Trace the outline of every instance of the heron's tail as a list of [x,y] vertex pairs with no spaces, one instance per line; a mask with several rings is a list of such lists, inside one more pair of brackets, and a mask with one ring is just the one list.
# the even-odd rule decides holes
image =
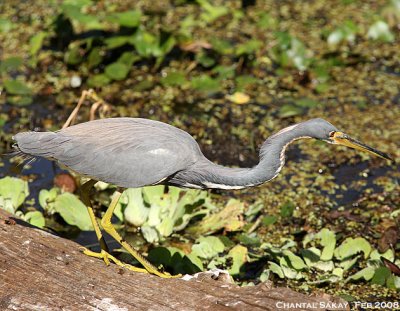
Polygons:
[[12,139],[16,142],[13,146],[15,150],[14,155],[20,155],[34,157],[39,157],[52,158],[53,156],[54,139],[57,137],[57,134],[53,132],[24,132],[16,134]]

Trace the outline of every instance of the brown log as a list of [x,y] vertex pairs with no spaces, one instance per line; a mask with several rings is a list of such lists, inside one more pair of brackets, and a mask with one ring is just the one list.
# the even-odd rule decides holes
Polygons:
[[[163,279],[155,276],[132,272],[112,264],[108,267],[101,261],[82,254],[79,245],[72,241],[58,237],[43,230],[37,229],[0,209],[0,310],[103,310],[112,311],[135,310],[290,310],[309,310],[312,303],[312,310],[326,310],[330,308],[321,308],[319,303],[328,303],[331,296],[307,296],[287,288],[274,288],[266,283],[251,287],[242,287],[229,283],[223,278],[215,280],[203,273],[199,276],[188,281],[180,279]],[[294,308],[281,303],[304,303],[304,307]],[[335,302],[341,301],[335,298]]]

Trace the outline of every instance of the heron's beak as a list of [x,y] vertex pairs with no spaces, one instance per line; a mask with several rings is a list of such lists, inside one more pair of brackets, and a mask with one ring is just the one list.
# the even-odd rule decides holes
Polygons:
[[379,151],[360,142],[356,140],[351,138],[347,135],[341,132],[334,132],[332,137],[331,138],[334,144],[344,145],[345,146],[359,150],[364,151],[369,153],[380,157],[391,161],[395,161],[387,154]]

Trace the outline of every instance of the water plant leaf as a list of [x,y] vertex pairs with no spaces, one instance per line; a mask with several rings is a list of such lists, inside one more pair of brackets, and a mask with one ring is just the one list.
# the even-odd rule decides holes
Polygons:
[[394,36],[390,29],[389,25],[386,22],[382,21],[376,21],[369,29],[367,35],[367,37],[372,39],[375,40],[380,40],[386,42],[390,42],[394,41]]
[[247,262],[248,251],[247,247],[245,247],[241,245],[237,245],[231,249],[228,254],[229,255],[227,256],[232,258],[232,265],[230,269],[228,270],[231,275],[237,275],[240,273],[240,269],[243,265],[243,264]]
[[42,189],[39,193],[39,203],[40,205],[46,212],[51,214],[54,210],[54,205],[56,197],[59,195],[59,189],[57,188],[53,188],[49,190],[45,189]]
[[170,72],[165,75],[160,81],[164,86],[182,86],[186,81],[185,73],[180,71],[173,71],[175,72]]
[[126,65],[122,63],[116,62],[109,65],[105,68],[105,73],[110,79],[117,80],[117,81],[125,79],[128,74],[130,70],[130,68]]
[[348,258],[358,253],[363,252],[364,256],[366,260],[369,256],[372,250],[372,248],[369,242],[365,239],[361,237],[355,238],[353,238],[349,237],[344,240],[342,244],[335,249],[334,253],[335,257],[339,259],[339,260],[343,260]]
[[244,93],[240,92],[235,92],[234,94],[230,95],[229,94],[226,98],[233,103],[241,105],[243,104],[247,104],[250,100],[250,96]]
[[76,44],[71,44],[66,52],[64,56],[64,60],[67,64],[72,65],[76,65],[82,62],[83,61],[83,57],[80,46]]
[[353,280],[356,280],[363,279],[367,281],[371,280],[374,275],[375,271],[375,268],[370,266],[369,266],[348,277],[346,280],[346,282]]
[[103,55],[102,50],[100,47],[94,47],[90,52],[88,56],[88,64],[89,68],[91,68],[95,67],[101,63],[103,59]]
[[97,74],[89,77],[87,81],[88,85],[92,87],[101,87],[107,85],[111,82],[111,79],[105,74]]
[[262,221],[263,225],[268,226],[274,224],[279,219],[276,216],[272,215],[268,215],[264,217],[263,217]]
[[246,55],[252,54],[258,51],[258,49],[262,46],[262,42],[258,40],[254,39],[251,39],[237,46],[235,52],[237,56]]
[[76,226],[83,231],[88,231],[93,230],[93,228],[89,215],[87,211],[87,207],[74,195],[68,192],[66,192],[56,197],[54,209],[58,212],[67,224]]
[[131,38],[128,36],[115,36],[105,39],[104,41],[107,47],[107,48],[112,49],[120,47],[130,42]]
[[159,45],[159,38],[152,34],[140,28],[139,28],[131,38],[130,37],[129,43],[133,44],[137,52],[140,56],[147,57],[158,57],[162,55],[162,51]]
[[281,279],[285,278],[285,276],[281,267],[277,264],[274,262],[270,261],[268,262],[269,266],[269,270],[279,276]]
[[8,19],[0,18],[0,32],[6,33],[10,31],[14,26],[14,24],[10,21]]
[[212,5],[206,0],[196,0],[199,5],[201,6],[204,11],[201,15],[201,19],[208,23],[211,23],[217,19],[225,15],[229,12],[228,8],[223,6],[216,6]]
[[196,245],[195,243],[192,247],[192,251],[191,253],[201,258],[208,259],[212,258],[225,249],[224,245],[220,239],[214,236],[208,236],[206,237],[201,237],[196,240]]
[[375,271],[375,272],[371,280],[372,285],[373,284],[377,284],[382,286],[386,284],[387,279],[390,277],[391,273],[390,269],[387,268],[387,267],[381,266],[383,267],[378,267]]
[[129,67],[130,67],[136,62],[141,59],[141,57],[134,53],[135,52],[128,52],[123,52],[116,62],[124,64]]
[[355,40],[356,34],[358,30],[358,28],[354,22],[350,20],[346,20],[341,26],[336,29],[328,36],[327,41],[328,45],[334,47],[336,46],[343,41],[345,41],[349,43],[353,43]]
[[152,243],[156,242],[160,240],[160,236],[156,228],[153,227],[149,225],[145,224],[146,225],[141,226],[141,232],[143,236],[147,242]]
[[23,63],[23,59],[20,57],[10,57],[5,59],[0,62],[0,73],[19,69],[22,65]]
[[324,247],[321,254],[320,259],[323,260],[329,261],[333,258],[333,254],[336,246],[336,237],[334,232],[326,228],[324,228],[314,236],[316,237],[314,238],[320,239],[320,244]]
[[248,234],[239,234],[237,237],[238,240],[243,244],[247,246],[254,246],[256,247],[261,245],[261,243],[260,239],[255,232],[254,233]]
[[302,258],[296,255],[292,252],[288,250],[284,250],[283,253],[283,255],[287,257],[287,261],[294,269],[299,270],[307,269],[307,265],[305,263]]
[[45,226],[45,219],[43,215],[40,211],[29,211],[31,212],[27,212],[24,216],[24,219],[30,223],[31,224],[37,227],[42,228]]
[[14,213],[22,204],[25,200],[29,194],[28,182],[18,178],[12,177],[5,177],[0,180],[0,208],[8,211],[9,212]]
[[242,219],[242,216],[244,208],[244,204],[239,201],[234,199],[230,199],[225,207],[220,211],[214,214],[205,217],[196,225],[192,226],[187,229],[187,232],[198,235],[209,234],[213,233],[219,230],[224,229],[227,231],[236,231],[243,227],[244,223]]
[[120,202],[125,202],[126,206],[124,210],[124,216],[126,221],[131,224],[138,227],[142,226],[148,218],[149,213],[150,209],[144,205],[142,194],[142,188],[131,188],[124,191],[120,199]]
[[124,27],[131,27],[131,28],[139,26],[142,13],[138,10],[132,10],[128,11],[116,13],[115,13],[107,17],[107,18],[110,22],[114,22]]
[[280,215],[285,218],[291,217],[294,211],[295,207],[295,205],[291,202],[288,201],[281,206],[280,211]]
[[204,74],[197,77],[193,77],[191,81],[191,87],[199,91],[205,92],[212,93],[219,91],[220,87],[220,82],[217,80],[205,74]]
[[4,86],[7,92],[14,95],[31,95],[32,93],[32,91],[25,83],[18,80],[5,80],[4,82]]
[[292,104],[284,104],[279,110],[279,117],[282,118],[287,118],[299,115],[302,115],[304,111],[304,109],[296,105]]
[[30,51],[31,55],[34,55],[38,53],[38,52],[42,47],[43,42],[47,35],[47,33],[42,31],[40,31],[32,37],[31,36],[30,43]]

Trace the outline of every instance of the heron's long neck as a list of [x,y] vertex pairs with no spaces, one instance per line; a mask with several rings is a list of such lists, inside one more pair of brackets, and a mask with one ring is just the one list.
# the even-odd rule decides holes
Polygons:
[[239,189],[258,185],[266,182],[277,176],[284,165],[285,159],[285,151],[287,146],[293,141],[299,138],[307,137],[301,134],[295,134],[289,130],[285,131],[282,131],[268,138],[263,144],[260,150],[260,159],[259,164],[252,168],[232,168],[221,166],[210,161],[205,158],[197,163],[193,169],[187,173],[188,180],[192,180],[192,185],[202,186],[204,188],[229,189]]

